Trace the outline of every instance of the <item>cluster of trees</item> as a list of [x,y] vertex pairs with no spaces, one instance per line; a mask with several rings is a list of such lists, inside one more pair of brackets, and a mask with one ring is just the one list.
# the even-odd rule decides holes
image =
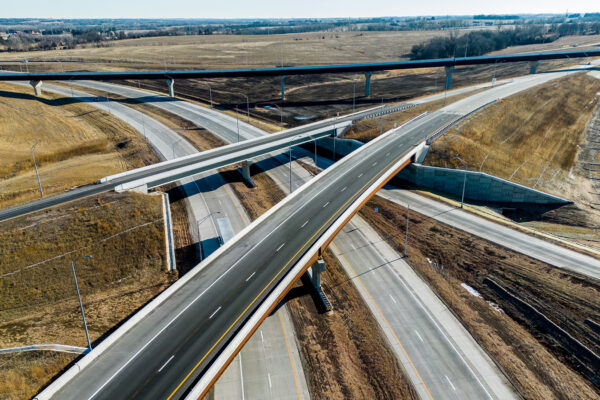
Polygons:
[[487,30],[475,31],[459,36],[452,34],[448,37],[436,37],[425,43],[419,44],[412,47],[410,55],[411,59],[423,59],[457,57],[470,56],[478,56],[489,52],[503,49],[509,46],[541,43],[551,41],[556,39],[546,37],[544,28],[539,25],[524,27],[519,27],[514,29],[497,31]]
[[423,59],[477,56],[490,52],[500,50],[510,46],[544,43],[555,41],[561,36],[574,35],[600,34],[600,22],[586,23],[568,22],[570,23],[556,24],[549,27],[539,24],[518,26],[514,29],[496,30],[483,30],[470,32],[459,36],[452,34],[448,37],[436,37],[424,43],[413,46],[410,55],[410,59]]

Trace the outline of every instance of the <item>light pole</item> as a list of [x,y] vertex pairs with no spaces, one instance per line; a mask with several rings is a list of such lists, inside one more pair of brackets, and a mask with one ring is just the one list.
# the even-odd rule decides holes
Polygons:
[[408,237],[409,219],[410,207],[407,203],[407,208],[406,227],[405,241],[404,252],[404,256],[406,259],[407,255],[407,251]]
[[174,142],[172,147],[173,153],[173,157],[175,160],[176,156],[175,151],[175,147],[179,142],[183,140],[183,138],[179,138],[178,140]]
[[[200,220],[197,220],[198,237],[198,241],[200,248],[200,261],[204,260],[203,259],[203,256],[201,248],[200,231],[200,225],[206,220],[210,217],[214,215],[219,214],[222,212],[220,211],[213,211],[206,216]],[[218,232],[215,225],[213,220],[213,226],[216,232],[218,233]]]
[[213,107],[212,90],[210,85],[208,83],[204,83],[208,88],[209,90],[209,94],[210,104],[211,110]]
[[299,137],[299,135],[294,137],[290,140],[289,151],[289,185],[290,195],[293,191],[292,180],[292,143],[295,138]]
[[355,112],[355,104],[356,88],[356,81],[354,81],[353,88],[353,112]]
[[88,346],[88,351],[92,351],[92,347],[87,326],[84,310],[81,298],[77,279],[74,265],[75,261],[82,257],[89,258],[93,257],[90,255],[83,255],[71,261],[72,273],[73,273],[76,289],[79,303],[82,317]]
[[462,162],[463,164],[464,174],[463,185],[461,203],[460,208],[463,208],[464,203],[465,191],[466,186],[467,168],[468,166],[466,162],[459,157],[458,156],[454,156],[454,159],[456,159]]
[[41,142],[39,141],[38,141],[32,145],[31,149],[31,153],[33,161],[37,179],[42,200],[43,198],[43,192],[41,183],[35,158],[34,153],[34,148]]
[[279,110],[280,114],[280,130],[283,131],[283,118],[282,109],[278,106],[275,104],[273,105]]
[[243,94],[243,95],[246,99],[247,111],[247,120],[248,124],[250,122],[249,113],[249,99],[247,95]]
[[238,105],[236,105],[236,115],[237,133],[237,142],[241,141],[240,140],[239,120],[238,113]]

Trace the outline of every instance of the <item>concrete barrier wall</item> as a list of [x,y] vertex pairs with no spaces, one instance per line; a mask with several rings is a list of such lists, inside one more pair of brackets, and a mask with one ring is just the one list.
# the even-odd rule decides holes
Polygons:
[[[466,179],[465,198],[477,201],[489,201],[507,203],[561,204],[571,203],[568,200],[533,189],[481,172],[466,171]],[[398,174],[397,177],[415,184],[435,190],[451,194],[460,197],[462,194],[465,171],[452,169],[427,166],[416,164],[411,164]]]
[[[567,204],[571,201],[555,196],[481,172],[467,171],[467,178],[464,198],[477,201],[486,201],[506,203],[560,204]],[[410,164],[396,176],[399,178],[421,186],[461,197],[465,171],[445,168],[426,166],[419,164]],[[364,145],[358,140],[338,138],[335,145],[336,154],[344,156]],[[333,138],[328,137],[318,140],[318,146],[333,152]],[[426,149],[420,153],[419,159],[423,159],[426,153]]]

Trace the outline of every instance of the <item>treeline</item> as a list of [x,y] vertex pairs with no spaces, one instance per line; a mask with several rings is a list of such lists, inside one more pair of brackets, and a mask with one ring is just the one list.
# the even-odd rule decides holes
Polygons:
[[473,31],[459,36],[452,34],[447,37],[436,37],[424,43],[413,46],[409,55],[411,59],[427,59],[478,56],[494,51],[501,50],[510,46],[515,46],[553,42],[562,36],[575,35],[600,34],[600,23],[565,23],[548,27],[541,25],[520,26],[513,29],[497,30],[487,30]]

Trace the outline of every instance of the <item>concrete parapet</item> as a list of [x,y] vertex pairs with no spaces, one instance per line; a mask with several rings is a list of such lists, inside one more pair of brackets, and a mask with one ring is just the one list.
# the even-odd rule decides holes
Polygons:
[[162,193],[162,201],[164,221],[165,239],[166,250],[167,260],[167,270],[172,271],[176,269],[175,244],[174,245],[173,227],[170,206],[168,195],[167,193]]
[[518,184],[481,172],[468,171],[428,166],[417,164],[411,164],[398,174],[397,177],[424,187],[458,196],[462,196],[463,184],[466,172],[466,183],[465,198],[476,201],[484,201],[506,203],[558,204],[567,204],[571,201]]

